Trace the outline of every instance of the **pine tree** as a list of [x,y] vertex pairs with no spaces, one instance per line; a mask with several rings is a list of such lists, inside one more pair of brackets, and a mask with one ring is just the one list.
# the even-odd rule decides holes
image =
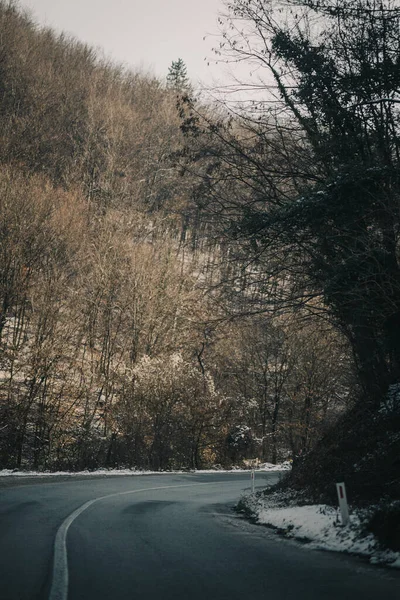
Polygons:
[[180,57],[177,61],[173,61],[170,67],[166,78],[167,82],[167,87],[178,92],[182,92],[190,90],[190,84],[189,80],[187,76],[187,69],[185,63]]

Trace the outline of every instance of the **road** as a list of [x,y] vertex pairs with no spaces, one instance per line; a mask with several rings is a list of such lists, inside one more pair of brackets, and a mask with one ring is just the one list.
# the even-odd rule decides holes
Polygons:
[[[360,559],[332,553],[310,550],[293,541],[284,540],[268,530],[243,520],[232,512],[232,507],[250,482],[248,473],[220,474],[198,474],[110,477],[61,481],[56,478],[42,482],[2,486],[0,492],[0,600],[241,600],[246,599],[291,600],[400,600],[400,573],[372,567]],[[259,486],[274,480],[279,476],[275,473],[258,478]]]

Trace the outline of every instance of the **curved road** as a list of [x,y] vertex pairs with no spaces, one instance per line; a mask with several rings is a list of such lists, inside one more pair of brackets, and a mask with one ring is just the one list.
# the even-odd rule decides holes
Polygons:
[[[370,566],[359,559],[337,554],[309,550],[303,546],[280,538],[266,529],[249,523],[232,514],[231,508],[250,483],[248,473],[129,476],[61,480],[55,476],[49,480],[1,482],[0,495],[0,600],[241,600],[246,599],[293,600],[398,600],[400,596],[400,573]],[[277,474],[257,474],[260,487],[277,479]]]

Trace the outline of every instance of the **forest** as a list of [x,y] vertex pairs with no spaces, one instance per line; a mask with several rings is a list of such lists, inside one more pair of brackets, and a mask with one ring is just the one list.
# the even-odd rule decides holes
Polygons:
[[[358,0],[350,4],[342,0],[229,0],[220,19],[221,39],[214,51],[221,60],[247,62],[257,75],[252,82],[237,85],[249,100],[236,107],[208,99],[192,86],[183,60],[177,57],[164,80],[125,68],[99,57],[94,49],[66,35],[39,26],[13,2],[0,0],[0,468],[41,470],[115,468],[163,470],[242,466],[248,461],[277,463],[293,459],[292,486],[309,485],[310,467],[320,492],[327,472],[349,475],[357,462],[354,485],[360,494],[398,494],[400,424],[399,105],[400,9],[396,1]],[[379,470],[381,481],[367,490],[366,484]]]

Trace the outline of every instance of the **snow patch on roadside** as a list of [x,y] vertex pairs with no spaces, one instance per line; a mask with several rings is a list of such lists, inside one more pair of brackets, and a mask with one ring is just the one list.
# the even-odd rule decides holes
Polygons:
[[307,543],[310,548],[355,554],[369,558],[372,564],[385,564],[392,567],[400,568],[400,553],[382,548],[373,534],[366,531],[365,526],[368,516],[368,510],[351,510],[349,523],[345,526],[341,525],[338,510],[330,506],[321,504],[300,506],[288,503],[288,498],[277,493],[273,493],[269,496],[263,497],[252,495],[244,497],[242,501],[258,523],[271,527],[287,537],[297,539]]
[[100,469],[92,471],[86,470],[74,472],[66,471],[28,471],[4,469],[5,470],[0,470],[0,477],[5,477],[9,476],[16,477],[43,477],[66,476],[73,477],[80,476],[78,477],[87,476],[102,476],[141,475],[156,474],[151,471],[137,471],[128,469],[114,470]]
[[[66,476],[70,477],[99,476],[128,476],[174,474],[186,474],[195,473],[199,474],[216,473],[250,473],[252,469],[243,469],[239,467],[235,467],[229,469],[215,468],[200,470],[183,470],[161,471],[126,469],[99,469],[91,471],[87,470],[74,472],[66,471],[28,471],[5,469],[0,471],[0,477],[43,477]],[[269,463],[264,463],[257,468],[256,471],[268,472],[289,470],[291,463],[284,463],[281,465],[276,465]]]
[[276,465],[272,463],[266,463],[260,464],[256,470],[265,471],[269,472],[272,471],[286,471],[291,470],[292,466],[292,462],[286,461],[281,464],[277,465]]

